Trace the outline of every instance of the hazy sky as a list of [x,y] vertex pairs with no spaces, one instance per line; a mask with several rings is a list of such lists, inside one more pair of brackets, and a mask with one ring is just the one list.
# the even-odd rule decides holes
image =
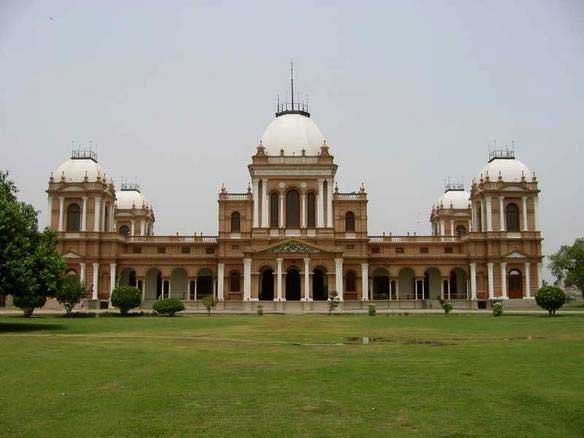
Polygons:
[[369,234],[429,232],[430,207],[442,191],[445,176],[464,177],[467,185],[486,163],[489,143],[516,143],[516,156],[539,175],[541,190],[541,221],[547,253],[583,234],[584,194],[584,1],[450,1],[308,2],[54,1],[0,0],[0,169],[9,169],[21,190],[20,197],[45,212],[47,177],[70,153],[72,141],[97,143],[99,162],[114,179],[137,177],[144,194],[155,204],[157,234],[202,232],[215,235],[217,227],[217,194],[223,181],[230,191],[244,191],[248,181],[247,165],[265,128],[273,118],[275,95],[287,90],[289,59],[295,60],[298,89],[310,96],[311,111],[339,165],[337,179],[341,191],[354,191],[364,180],[369,196]]

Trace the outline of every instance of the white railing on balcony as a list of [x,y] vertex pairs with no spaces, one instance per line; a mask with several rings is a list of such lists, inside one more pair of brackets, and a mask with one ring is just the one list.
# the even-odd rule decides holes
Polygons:
[[348,201],[355,200],[360,200],[365,198],[365,193],[335,193],[335,199],[340,200]]
[[190,236],[172,235],[170,236],[128,236],[127,239],[128,242],[176,242],[199,243],[217,243],[217,236]]
[[268,156],[268,163],[273,164],[318,164],[319,156]]
[[403,236],[384,235],[380,236],[369,236],[369,241],[372,243],[397,242],[410,242],[414,243],[417,242],[438,243],[443,242],[460,242],[461,238],[457,236],[433,236],[429,235],[425,236],[419,236],[415,235],[407,236]]
[[244,201],[249,199],[247,198],[251,199],[251,197],[246,193],[226,193],[225,195],[225,199],[231,201]]

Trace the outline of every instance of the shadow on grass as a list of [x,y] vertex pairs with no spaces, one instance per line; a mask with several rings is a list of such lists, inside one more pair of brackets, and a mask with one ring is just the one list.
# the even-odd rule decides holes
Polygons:
[[0,333],[9,333],[43,331],[63,330],[66,328],[59,324],[46,324],[32,323],[10,322],[0,322]]

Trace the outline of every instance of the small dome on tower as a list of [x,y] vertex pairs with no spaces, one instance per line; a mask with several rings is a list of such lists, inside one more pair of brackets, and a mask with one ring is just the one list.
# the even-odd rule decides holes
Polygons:
[[95,152],[91,151],[74,150],[72,154],[71,158],[61,164],[52,174],[53,178],[58,181],[64,178],[65,182],[75,182],[79,183],[84,182],[86,177],[88,182],[93,182],[97,181],[98,176],[103,179],[105,174],[103,168],[98,164]]
[[438,198],[436,205],[440,208],[469,209],[469,204],[470,194],[463,189],[453,189],[447,187],[446,191]]
[[529,178],[531,175],[529,168],[516,158],[513,150],[506,149],[492,151],[489,155],[489,161],[487,165],[483,167],[477,179],[489,177],[490,181],[497,181],[501,176],[501,180],[505,182],[520,182],[524,178]]
[[119,209],[128,210],[134,208],[139,209],[146,208],[150,208],[150,204],[149,202],[140,191],[140,187],[136,184],[122,183],[121,190],[116,192],[116,208]]

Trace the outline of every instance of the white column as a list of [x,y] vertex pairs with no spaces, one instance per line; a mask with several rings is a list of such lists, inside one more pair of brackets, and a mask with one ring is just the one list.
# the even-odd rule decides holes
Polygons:
[[528,231],[528,224],[527,205],[527,197],[523,195],[522,200],[522,217],[523,215],[522,231]]
[[64,197],[59,197],[59,231],[64,231]]
[[100,222],[101,210],[101,200],[100,196],[95,198],[94,211],[94,226],[93,231],[96,232],[100,231],[100,226],[101,220]]
[[140,235],[142,236],[146,235],[145,234],[146,225],[145,220],[141,220],[140,225]]
[[525,298],[531,298],[530,271],[530,262],[526,262],[524,265],[525,285]]
[[47,199],[48,200],[47,213],[47,226],[50,228],[52,228],[52,196],[49,195]]
[[135,235],[135,222],[133,219],[131,222],[131,231],[130,235],[133,236]]
[[279,228],[284,228],[285,224],[284,211],[284,193],[282,192],[280,193],[279,194]]
[[336,287],[337,295],[339,301],[343,301],[343,258],[335,258]]
[[86,280],[85,278],[86,270],[86,263],[80,263],[80,282],[84,284],[85,284]]
[[499,223],[500,221],[499,227],[500,231],[506,231],[505,220],[504,201],[504,197],[500,195],[499,200]]
[[395,287],[396,295],[396,300],[399,300],[399,277],[397,277],[395,281],[395,283],[396,289]]
[[478,220],[479,222],[478,215],[478,209],[477,202],[472,202],[471,209],[472,207],[472,223],[471,228],[473,232],[477,232],[480,231],[478,227]]
[[508,297],[507,282],[507,263],[502,263],[500,264],[501,276],[501,283],[502,299],[507,299]]
[[539,210],[538,206],[539,202],[537,195],[532,198],[533,202],[534,218],[534,231],[538,231],[540,226],[539,223]]
[[317,228],[321,228],[323,227],[324,215],[324,208],[323,203],[324,205],[323,188],[323,180],[319,178],[318,182],[317,205]]
[[540,261],[540,263],[537,263],[537,283],[538,291],[543,285],[543,265]]
[[105,228],[105,221],[106,205],[105,198],[102,203],[101,219],[100,230],[101,231],[107,231]]
[[484,198],[480,200],[481,204],[481,231],[484,232],[486,231],[486,203]]
[[115,206],[113,202],[110,206],[110,219],[109,223],[110,227],[109,231],[111,232],[115,232],[116,231],[115,224],[115,215],[114,217],[115,210]]
[[494,264],[493,262],[489,262],[488,264],[487,262],[488,276],[488,295],[489,299],[494,299]]
[[311,301],[310,294],[310,258],[304,258],[304,301]]
[[87,204],[87,200],[88,198],[84,196],[83,198],[82,196],[82,205],[81,226],[81,231],[83,232],[87,231]]
[[251,269],[252,259],[250,258],[244,258],[243,263],[244,261],[244,301],[249,301],[251,298]]
[[450,235],[453,236],[455,235],[455,226],[454,228],[455,223],[453,219],[451,219],[450,222]]
[[330,179],[327,182],[327,227],[332,229],[333,225],[333,181],[334,180]]
[[99,264],[97,263],[93,263],[93,276],[92,287],[93,285],[92,297],[93,301],[98,299],[98,284]]
[[440,236],[444,236],[445,234],[445,225],[444,220],[440,220],[439,224],[440,228]]
[[477,298],[477,294],[476,273],[476,263],[472,262],[474,263],[470,263],[470,280],[471,296],[471,300],[476,300]]
[[259,184],[257,179],[254,179],[253,182],[253,227],[258,227],[259,225]]
[[369,299],[369,292],[368,288],[369,284],[368,271],[368,263],[363,263],[361,264],[362,270],[362,300],[364,301],[368,301]]
[[111,299],[112,293],[116,286],[116,263],[110,263],[110,283],[109,300],[111,306]]
[[195,277],[194,280],[195,280],[194,283],[194,293],[193,297],[194,301],[197,301],[197,277]]
[[492,197],[488,196],[485,201],[486,207],[487,232],[491,232],[493,231],[492,222]]
[[301,197],[301,228],[306,228],[307,224],[306,221],[306,217],[307,213],[306,212],[307,194],[304,192],[302,192]]
[[451,300],[451,291],[450,278],[448,278],[446,279],[447,283],[447,299],[450,300]]
[[269,228],[268,214],[269,200],[269,195],[267,187],[268,187],[268,180],[263,178],[262,183],[262,228]]
[[217,290],[217,297],[218,301],[224,301],[224,263],[218,263],[218,269]]
[[283,260],[282,258],[278,258],[276,259],[277,263],[277,276],[276,280],[277,292],[276,296],[274,300],[277,301],[283,301],[282,292],[282,266]]

